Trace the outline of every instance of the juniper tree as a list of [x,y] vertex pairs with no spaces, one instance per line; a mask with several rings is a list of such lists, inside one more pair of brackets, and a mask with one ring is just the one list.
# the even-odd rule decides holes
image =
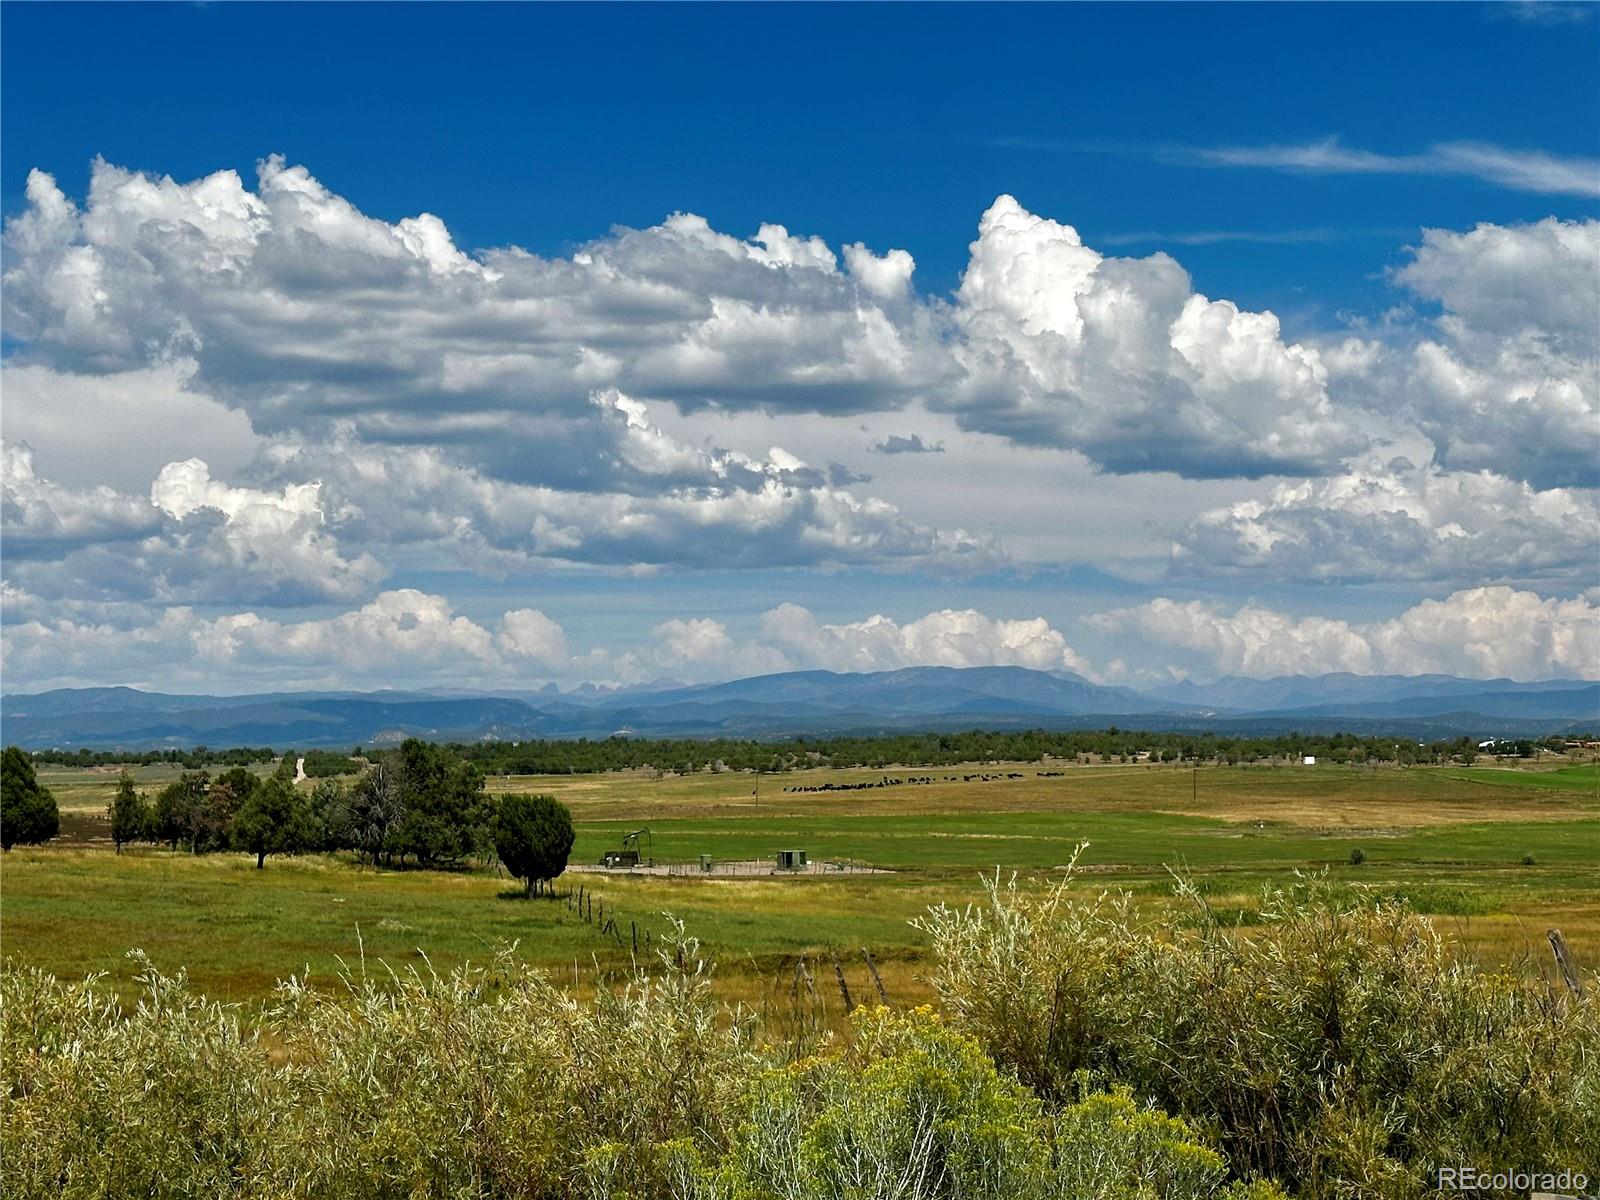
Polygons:
[[0,759],[0,847],[8,851],[14,844],[38,844],[49,840],[59,834],[59,811],[52,793],[38,782],[32,759],[17,746],[5,747]]
[[107,809],[113,843],[118,854],[127,843],[147,837],[151,832],[151,816],[149,806],[144,795],[135,789],[133,779],[126,769],[120,774],[116,791]]
[[509,795],[502,798],[496,823],[495,846],[500,859],[514,876],[525,880],[528,896],[564,872],[575,837],[570,810],[553,796],[541,795]]

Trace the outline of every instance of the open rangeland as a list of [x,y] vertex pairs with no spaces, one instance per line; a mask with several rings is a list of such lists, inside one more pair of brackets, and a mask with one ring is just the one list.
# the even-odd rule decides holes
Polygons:
[[[1326,871],[1333,881],[1405,896],[1463,949],[1483,962],[1545,970],[1545,931],[1559,927],[1583,966],[1600,961],[1600,772],[1594,764],[1495,769],[996,763],[951,767],[664,775],[653,772],[490,778],[491,793],[551,792],[571,806],[579,832],[572,862],[593,863],[635,829],[643,856],[689,867],[677,876],[568,872],[555,900],[522,901],[518,886],[486,865],[453,872],[371,869],[338,855],[271,859],[263,872],[244,854],[191,855],[143,846],[113,854],[103,815],[117,772],[42,768],[40,778],[61,803],[63,835],[55,844],[7,853],[0,895],[5,956],[67,976],[105,970],[119,983],[132,978],[125,951],[138,946],[164,969],[184,968],[207,994],[252,1002],[268,994],[276,980],[305,971],[326,983],[344,966],[447,968],[515,941],[519,953],[586,990],[597,972],[615,971],[654,944],[671,913],[712,950],[726,994],[758,1003],[792,985],[797,958],[805,956],[817,985],[838,996],[835,957],[856,1000],[877,994],[862,951],[869,951],[892,1000],[925,1000],[921,934],[908,923],[934,903],[962,904],[979,897],[979,878],[997,871],[1050,876],[1085,842],[1075,888],[1124,888],[1153,898],[1170,892],[1173,869],[1190,874],[1217,913],[1247,922],[1264,885],[1292,885],[1296,872]],[[786,847],[841,868],[805,877],[699,878],[699,860],[767,860]],[[172,767],[136,768],[139,785],[152,791],[177,774]],[[885,873],[851,873],[851,864],[886,868]],[[584,913],[567,895],[584,888]]]

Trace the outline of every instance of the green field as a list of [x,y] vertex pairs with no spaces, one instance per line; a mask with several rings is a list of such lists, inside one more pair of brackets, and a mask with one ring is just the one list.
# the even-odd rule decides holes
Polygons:
[[1569,766],[1546,771],[1539,771],[1497,768],[1480,768],[1442,769],[1441,773],[1449,777],[1470,780],[1476,782],[1516,787],[1539,787],[1588,790],[1600,789],[1600,765],[1586,764]]
[[[1486,961],[1542,966],[1545,929],[1560,926],[1582,964],[1600,962],[1600,768],[1592,764],[1547,769],[1278,767],[989,766],[816,771],[760,776],[734,772],[671,776],[647,772],[491,779],[491,791],[551,791],[572,806],[579,830],[573,863],[594,862],[629,829],[649,828],[648,850],[660,862],[769,858],[779,847],[803,847],[812,856],[888,868],[889,874],[733,879],[567,874],[560,885],[594,891],[619,924],[603,938],[562,900],[525,902],[491,868],[455,872],[381,871],[330,855],[272,861],[259,873],[246,855],[200,857],[141,846],[117,857],[105,839],[104,808],[117,775],[110,770],[41,769],[62,808],[63,839],[44,848],[12,850],[0,866],[0,938],[6,956],[69,976],[100,970],[127,978],[126,949],[140,946],[164,968],[186,967],[205,992],[232,999],[259,999],[279,977],[306,970],[327,982],[343,963],[452,966],[512,941],[529,958],[586,986],[595,973],[625,966],[635,933],[660,930],[671,912],[711,947],[730,993],[754,998],[800,954],[838,954],[853,988],[867,987],[862,947],[883,960],[885,981],[898,999],[923,999],[920,935],[907,923],[931,904],[977,899],[980,876],[996,870],[1048,875],[1085,842],[1079,888],[1123,887],[1152,896],[1170,890],[1169,866],[1189,870],[1218,909],[1247,917],[1262,884],[1292,882],[1295,871],[1326,870],[1335,879],[1406,896],[1470,953]],[[925,777],[932,782],[826,792],[792,790]],[[134,772],[152,790],[177,772],[154,766]]]

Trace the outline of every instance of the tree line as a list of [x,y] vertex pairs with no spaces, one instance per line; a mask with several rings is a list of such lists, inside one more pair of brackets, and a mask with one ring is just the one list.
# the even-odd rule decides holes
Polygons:
[[75,749],[71,750],[56,749],[36,750],[29,753],[35,763],[81,768],[121,765],[137,766],[174,765],[193,769],[209,766],[247,766],[259,763],[271,763],[280,756],[272,747],[213,749],[202,745],[187,749],[169,749],[140,751]]
[[[1097,731],[995,730],[785,739],[774,741],[739,739],[609,739],[451,744],[453,750],[491,774],[580,774],[632,768],[652,768],[686,773],[723,769],[778,773],[814,767],[940,767],[966,763],[1065,760],[1200,762],[1232,764],[1296,760],[1307,754],[1332,763],[1394,763],[1419,766],[1473,760],[1477,743],[1464,737],[1419,744],[1414,740],[1345,734],[1226,735],[1209,732],[1154,732],[1113,727]],[[1564,737],[1498,743],[1493,752],[1530,758],[1538,749],[1561,751]]]
[[[613,738],[447,743],[448,750],[492,775],[596,774],[612,770],[646,768],[683,773],[722,769],[779,772],[816,767],[946,766],[977,762],[1034,762],[1091,757],[1104,761],[1212,762],[1232,764],[1294,759],[1310,754],[1325,762],[1431,765],[1472,760],[1478,744],[1466,736],[1420,744],[1411,739],[1347,734],[1228,735],[1211,732],[1155,732],[1114,727],[1095,731],[973,730],[950,733],[871,734],[774,740]],[[189,751],[33,751],[34,762],[78,767],[172,764],[194,769],[212,766],[245,766],[277,759],[272,748],[196,749]],[[394,752],[354,747],[348,754],[326,749],[303,751],[306,775],[316,778],[359,774],[368,763]],[[1565,737],[1497,741],[1489,752],[1501,757],[1531,757],[1538,751],[1561,752]]]

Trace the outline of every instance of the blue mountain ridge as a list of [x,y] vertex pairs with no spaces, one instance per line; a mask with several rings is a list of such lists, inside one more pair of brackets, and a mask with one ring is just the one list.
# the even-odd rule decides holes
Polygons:
[[1289,676],[1260,680],[1226,677],[1206,685],[1187,683],[1146,691],[1096,684],[1072,672],[1005,667],[921,667],[870,673],[799,671],[687,686],[666,682],[625,689],[469,691],[291,692],[223,696],[158,693],[123,687],[70,689],[0,697],[0,738],[31,749],[126,749],[247,745],[302,748],[389,744],[410,736],[455,741],[613,736],[774,738],[783,736],[976,728],[1092,728],[1115,724],[1136,728],[1229,732],[1341,731],[1410,737],[1513,736],[1600,729],[1600,683],[1580,680],[1472,680],[1449,676]]

